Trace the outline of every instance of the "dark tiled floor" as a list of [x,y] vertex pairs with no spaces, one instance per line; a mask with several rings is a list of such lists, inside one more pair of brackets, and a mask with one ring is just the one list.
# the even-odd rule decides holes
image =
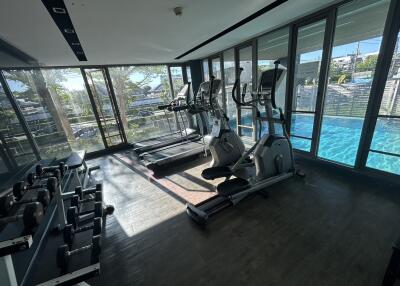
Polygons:
[[103,241],[104,249],[102,256],[102,275],[90,282],[96,285],[331,285],[379,285],[391,253],[391,246],[400,234],[398,227],[400,215],[400,196],[390,186],[352,182],[346,177],[311,166],[303,167],[307,174],[305,179],[295,178],[272,187],[269,198],[254,196],[220,214],[202,231],[186,217],[184,203],[173,196],[163,187],[151,182],[144,176],[133,171],[112,156],[95,160],[102,165],[102,170],[96,173],[97,179],[104,180],[105,202],[114,204],[116,208],[114,215],[108,219]]

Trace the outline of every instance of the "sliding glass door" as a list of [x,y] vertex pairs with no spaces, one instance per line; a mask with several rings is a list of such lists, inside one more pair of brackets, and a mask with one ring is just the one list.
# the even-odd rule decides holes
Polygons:
[[81,69],[86,83],[90,98],[103,140],[106,147],[109,147],[121,144],[126,143],[125,135],[118,109],[116,100],[110,77],[107,70],[104,68],[100,68],[96,69]]

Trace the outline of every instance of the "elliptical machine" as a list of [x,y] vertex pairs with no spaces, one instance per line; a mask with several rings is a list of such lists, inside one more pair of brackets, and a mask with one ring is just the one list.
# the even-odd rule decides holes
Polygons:
[[[220,105],[218,99],[218,92],[211,92],[214,86],[218,85],[218,90],[220,89],[221,81],[211,76],[210,83],[209,102],[210,108],[209,112],[213,122],[211,134],[206,136],[206,142],[208,143],[208,147],[212,156],[212,160],[209,167],[216,167],[225,166],[234,163],[241,157],[245,150],[245,147],[241,139],[230,127],[228,123],[229,119],[223,109]],[[236,92],[237,81],[235,84],[232,93]]]
[[[252,95],[252,99],[246,101],[242,95],[242,101],[237,100],[235,94],[232,94],[233,99],[239,106],[250,106],[257,109],[257,119],[261,126],[262,122],[268,122],[268,133],[263,135],[254,146],[247,151],[243,153],[239,160],[231,167],[226,166],[206,168],[203,172],[203,177],[210,180],[224,177],[227,179],[217,186],[218,195],[197,205],[187,203],[187,214],[195,221],[201,224],[205,224],[209,217],[229,206],[235,205],[249,195],[259,191],[263,191],[267,187],[296,175],[304,176],[301,172],[297,172],[295,168],[292,146],[285,128],[285,118],[281,108],[277,108],[275,101],[275,91],[282,81],[285,69],[279,66],[279,61],[276,60],[274,69],[264,71],[261,75],[260,82],[257,92]],[[275,131],[274,123],[278,123],[282,125],[283,135],[279,135]],[[261,116],[261,113],[258,108],[258,104],[265,107],[265,117]],[[273,114],[274,110],[279,110],[279,118],[274,118]],[[251,154],[253,154],[252,163],[246,162]]]

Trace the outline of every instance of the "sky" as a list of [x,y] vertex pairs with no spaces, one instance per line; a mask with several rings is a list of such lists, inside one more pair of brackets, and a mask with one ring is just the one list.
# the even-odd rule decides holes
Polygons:
[[[370,53],[379,52],[382,37],[377,37],[375,38],[369,39],[362,41],[360,41],[359,52],[361,55]],[[334,46],[332,53],[333,58],[344,56],[351,54],[356,53],[357,47],[358,42],[355,42],[347,44],[338,46]],[[308,62],[313,61],[320,60],[322,55],[322,50],[306,53],[301,55],[301,62]]]

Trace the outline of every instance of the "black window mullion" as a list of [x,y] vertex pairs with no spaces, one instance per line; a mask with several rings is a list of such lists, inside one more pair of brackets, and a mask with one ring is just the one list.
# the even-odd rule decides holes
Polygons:
[[86,73],[84,68],[80,68],[81,72],[85,85],[92,107],[93,112],[95,116],[100,132],[105,148],[109,148],[108,143],[106,139],[102,123],[101,122],[96,103],[94,99],[93,94],[88,81]]
[[331,57],[332,52],[335,28],[337,9],[335,8],[328,13],[326,22],[324,38],[322,58],[319,76],[317,96],[315,110],[314,123],[312,137],[311,151],[312,156],[317,156],[319,142],[321,130],[322,121],[324,106],[325,96],[327,88],[328,79],[329,73],[329,65]]
[[114,108],[114,113],[115,111],[114,117],[116,117],[120,135],[123,142],[123,143],[127,143],[127,139],[124,126],[123,125],[119,108],[114,89],[113,85],[109,71],[107,67],[106,67],[102,70],[104,71],[103,75],[105,76],[106,84],[108,85],[109,89],[109,96],[112,104]]
[[376,68],[372,84],[364,122],[361,135],[355,164],[355,168],[360,169],[365,168],[378,116],[385,87],[395,48],[400,27],[400,17],[397,16],[400,14],[400,1],[396,0],[392,0],[389,7],[382,38],[382,41],[377,61]]
[[293,100],[294,78],[294,68],[296,55],[297,35],[297,30],[294,25],[290,25],[289,30],[288,56],[287,78],[286,87],[286,101],[285,99],[286,107],[285,105],[286,125],[285,123],[287,133],[290,135],[291,124],[292,110]]

